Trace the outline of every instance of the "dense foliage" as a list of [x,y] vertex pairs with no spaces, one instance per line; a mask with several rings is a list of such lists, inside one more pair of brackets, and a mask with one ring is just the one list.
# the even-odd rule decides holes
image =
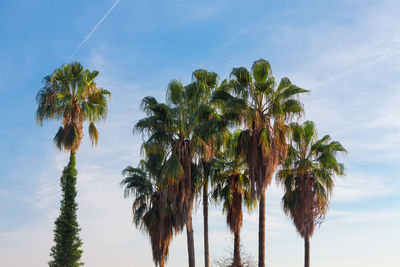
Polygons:
[[135,224],[150,235],[154,262],[160,266],[164,266],[169,253],[168,248],[174,234],[179,233],[185,225],[187,230],[189,267],[194,267],[194,246],[191,216],[194,198],[202,192],[204,224],[204,251],[205,267],[209,267],[208,217],[209,185],[213,201],[222,203],[228,227],[234,235],[234,251],[229,266],[244,267],[240,254],[240,231],[243,223],[242,206],[247,206],[249,210],[259,203],[259,248],[258,267],[265,267],[265,191],[277,171],[277,181],[284,185],[283,209],[292,218],[299,233],[308,240],[312,234],[316,223],[320,222],[327,211],[334,175],[343,175],[343,165],[336,162],[336,152],[346,151],[338,142],[331,142],[329,135],[316,142],[314,125],[311,121],[301,125],[291,122],[304,114],[304,108],[298,96],[309,91],[295,85],[285,76],[277,85],[268,61],[261,59],[254,62],[250,71],[243,67],[233,68],[229,78],[219,83],[218,74],[201,69],[193,72],[191,84],[185,85],[175,79],[168,84],[166,103],[158,102],[152,95],[142,99],[142,108],[147,116],[136,123],[135,131],[143,134],[144,140],[142,147],[144,158],[138,168],[127,167],[123,173],[126,177],[122,182],[126,195],[134,195],[133,213]]
[[71,153],[69,164],[65,167],[60,181],[62,193],[62,198],[59,217],[55,220],[54,241],[55,245],[52,247],[51,252],[52,261],[48,262],[50,267],[76,267],[84,265],[81,261],[82,249],[81,251],[82,242],[79,236],[79,226],[77,220],[77,213],[78,206],[75,200],[77,193],[76,189],[77,171],[75,168],[76,162],[74,153]]

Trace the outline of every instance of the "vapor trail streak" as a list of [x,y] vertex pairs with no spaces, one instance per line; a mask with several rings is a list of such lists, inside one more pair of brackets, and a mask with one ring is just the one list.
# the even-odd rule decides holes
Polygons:
[[112,11],[118,4],[120,1],[121,0],[116,0],[112,6],[99,21],[95,26],[89,33],[75,50],[68,60],[71,60],[73,57],[77,52],[88,40],[96,30],[102,23],[105,19]]

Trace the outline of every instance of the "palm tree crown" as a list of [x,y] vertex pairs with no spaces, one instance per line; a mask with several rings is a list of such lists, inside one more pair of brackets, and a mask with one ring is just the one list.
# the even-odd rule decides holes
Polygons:
[[293,122],[290,126],[292,131],[292,143],[289,147],[288,156],[286,162],[278,172],[276,177],[278,182],[284,185],[285,193],[282,200],[285,213],[289,215],[293,220],[296,227],[301,236],[312,235],[317,221],[323,218],[326,213],[329,206],[329,197],[332,192],[334,184],[334,177],[344,175],[344,165],[338,162],[336,157],[338,152],[346,152],[345,148],[337,141],[332,141],[330,136],[326,135],[318,141],[314,124],[312,121],[307,121],[301,125]]
[[104,89],[98,87],[94,80],[99,72],[86,69],[78,62],[74,62],[70,64],[66,64],[54,71],[52,75],[44,77],[44,87],[38,93],[36,98],[38,105],[36,113],[36,122],[41,125],[44,119],[53,119],[62,120],[62,125],[54,138],[54,142],[59,149],[64,149],[72,152],[76,152],[81,142],[83,135],[83,122],[89,121],[89,134],[92,141],[92,145],[97,144],[98,138],[98,132],[93,122],[106,118],[107,112],[107,103],[106,94],[111,98],[111,93]]

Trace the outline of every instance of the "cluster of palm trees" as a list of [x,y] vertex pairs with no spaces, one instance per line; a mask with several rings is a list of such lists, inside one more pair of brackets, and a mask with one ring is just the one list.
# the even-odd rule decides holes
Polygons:
[[337,153],[346,151],[339,142],[333,141],[328,135],[318,140],[314,123],[309,121],[299,124],[292,121],[301,117],[304,111],[299,95],[309,92],[293,84],[288,78],[282,78],[278,85],[273,75],[270,64],[263,58],[254,62],[250,71],[243,67],[233,69],[229,78],[219,82],[218,74],[202,69],[194,71],[191,84],[183,85],[179,80],[172,80],[168,85],[165,104],[148,95],[142,101],[141,106],[146,116],[135,124],[134,132],[142,133],[144,140],[142,146],[143,158],[136,168],[129,166],[123,172],[124,178],[121,184],[125,187],[125,196],[134,196],[133,211],[134,224],[149,234],[155,264],[161,267],[166,265],[171,239],[186,227],[189,267],[195,267],[194,242],[192,220],[193,200],[202,194],[204,222],[204,248],[205,266],[209,267],[208,220],[208,203],[210,198],[222,204],[228,227],[234,236],[234,252],[231,266],[238,267],[242,266],[240,255],[240,230],[243,223],[242,206],[251,210],[259,205],[259,267],[265,267],[265,192],[274,175],[285,191],[282,201],[284,212],[291,217],[297,230],[305,241],[305,266],[309,267],[309,239],[316,225],[322,221],[327,211],[336,175],[344,175],[344,166],[336,160]]
[[[265,191],[275,175],[277,182],[283,186],[285,192],[282,200],[284,212],[292,219],[297,230],[305,242],[305,266],[309,267],[309,240],[317,224],[322,222],[327,211],[336,175],[344,175],[344,166],[336,160],[337,152],[346,152],[342,145],[328,136],[318,139],[314,123],[309,121],[299,124],[292,121],[302,116],[304,110],[298,96],[309,91],[292,84],[288,78],[284,78],[277,84],[272,74],[270,63],[263,59],[254,62],[250,71],[243,67],[233,69],[229,78],[219,82],[219,76],[215,73],[200,69],[193,72],[192,82],[186,85],[177,80],[172,80],[168,85],[165,104],[148,95],[142,101],[141,106],[146,116],[135,124],[134,131],[143,134],[144,140],[142,146],[143,158],[137,167],[128,166],[123,172],[124,178],[121,183],[125,188],[125,196],[134,196],[133,209],[134,224],[150,236],[153,259],[156,265],[164,267],[168,258],[170,242],[174,236],[186,229],[189,267],[195,267],[195,255],[192,219],[193,203],[196,197],[202,196],[204,221],[204,248],[205,266],[209,267],[208,218],[208,203],[210,199],[222,204],[227,224],[234,237],[234,252],[231,266],[241,267],[240,232],[243,222],[243,206],[252,211],[258,204],[259,212],[259,267],[265,267]],[[86,69],[78,62],[62,65],[44,79],[44,85],[37,95],[36,123],[41,124],[45,120],[55,119],[61,121],[61,125],[53,140],[58,149],[70,152],[70,160],[61,177],[62,197],[60,214],[55,223],[54,238],[55,244],[51,251],[49,266],[80,266],[82,250],[77,219],[75,155],[83,138],[83,123],[89,123],[88,132],[94,146],[98,142],[98,132],[94,123],[106,118],[110,92],[99,87],[94,80],[99,72]]]

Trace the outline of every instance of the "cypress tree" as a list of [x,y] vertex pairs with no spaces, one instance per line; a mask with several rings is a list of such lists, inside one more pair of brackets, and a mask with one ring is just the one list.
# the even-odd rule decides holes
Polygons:
[[77,193],[76,189],[77,171],[75,168],[76,162],[75,157],[75,153],[71,151],[69,164],[64,169],[60,182],[62,190],[62,197],[59,217],[55,220],[54,240],[55,244],[51,249],[50,255],[52,259],[49,263],[49,267],[75,267],[82,266],[81,257],[83,251],[81,250],[82,242],[79,236],[80,229],[77,220],[77,212],[78,206],[75,200]]

